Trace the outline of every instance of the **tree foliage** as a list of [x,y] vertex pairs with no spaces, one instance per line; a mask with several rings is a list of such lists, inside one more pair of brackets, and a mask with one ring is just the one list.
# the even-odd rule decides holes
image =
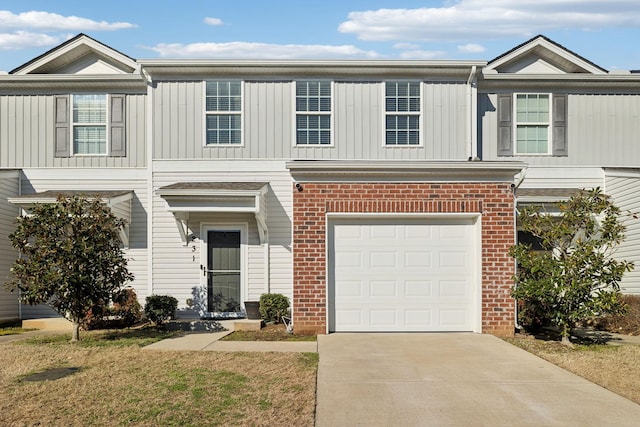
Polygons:
[[518,244],[510,249],[510,254],[519,262],[512,294],[520,303],[521,317],[531,322],[546,320],[559,328],[563,342],[568,343],[571,331],[578,323],[591,317],[618,312],[622,306],[620,302],[620,282],[624,274],[634,268],[632,263],[614,258],[615,251],[624,238],[625,228],[620,219],[621,212],[600,189],[583,190],[574,196],[566,203],[560,205],[560,215],[549,215],[539,206],[526,208],[520,213],[521,228],[539,238],[543,251],[535,250],[528,244]]
[[83,196],[66,197],[58,196],[57,203],[37,204],[31,209],[31,215],[18,217],[16,230],[9,237],[14,247],[20,251],[20,256],[12,267],[13,278],[9,283],[10,288],[19,288],[22,302],[32,304],[46,303],[74,323],[73,341],[79,339],[79,326],[91,308],[107,305],[124,283],[134,278],[127,268],[127,262],[123,255],[119,233],[124,224],[124,220],[117,218],[98,197],[90,198]]

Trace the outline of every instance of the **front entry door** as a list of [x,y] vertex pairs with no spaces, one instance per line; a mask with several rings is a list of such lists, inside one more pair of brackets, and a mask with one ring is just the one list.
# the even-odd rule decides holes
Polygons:
[[241,240],[240,231],[226,231],[208,230],[207,235],[207,303],[209,312],[238,312],[242,309],[240,303],[241,297]]

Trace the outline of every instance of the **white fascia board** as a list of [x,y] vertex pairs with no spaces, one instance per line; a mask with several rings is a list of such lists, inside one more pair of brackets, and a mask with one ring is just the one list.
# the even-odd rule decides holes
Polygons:
[[77,88],[111,88],[113,87],[146,90],[146,82],[140,74],[94,74],[74,75],[52,74],[43,74],[39,75],[0,75],[0,89],[9,89],[13,90],[22,89],[39,89],[43,88],[54,89]]
[[484,162],[480,161],[438,162],[396,161],[366,162],[338,161],[289,161],[286,165],[292,174],[300,173],[307,175],[359,175],[380,174],[392,176],[417,176],[466,177],[488,176],[495,177],[510,177],[511,179],[527,165],[523,162]]
[[183,198],[204,197],[202,198],[213,197],[234,197],[238,198],[257,197],[266,194],[266,185],[262,189],[258,190],[216,190],[212,189],[208,190],[204,189],[160,189],[155,192],[162,197],[169,196],[167,197]]

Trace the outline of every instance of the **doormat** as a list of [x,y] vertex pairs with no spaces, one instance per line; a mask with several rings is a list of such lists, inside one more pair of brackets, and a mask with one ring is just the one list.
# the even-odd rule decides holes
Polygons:
[[42,372],[36,373],[29,375],[22,379],[22,381],[29,381],[34,382],[41,381],[56,380],[70,375],[81,370],[79,367],[65,367],[63,368],[54,368],[48,369]]

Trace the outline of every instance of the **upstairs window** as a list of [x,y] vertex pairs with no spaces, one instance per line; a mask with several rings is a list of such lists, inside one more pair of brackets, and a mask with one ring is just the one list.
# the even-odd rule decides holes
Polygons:
[[420,124],[421,86],[420,82],[413,81],[411,82],[385,82],[385,115],[386,131],[385,144],[389,146],[395,146],[420,145]]
[[206,81],[205,107],[206,113],[206,145],[240,145],[242,142],[242,81]]
[[107,155],[107,94],[77,94],[72,96],[72,138],[73,154],[80,155]]
[[559,93],[507,93],[497,93],[497,156],[555,156],[559,157],[568,156],[568,95]]
[[61,94],[53,96],[53,117],[54,157],[61,158],[74,156],[97,156],[126,157],[127,153],[126,146],[126,115],[127,96],[123,94]]
[[551,111],[550,94],[516,94],[515,104],[516,130],[516,155],[543,155],[550,154]]
[[332,108],[331,89],[331,81],[298,81],[296,84],[296,96],[295,100],[296,108],[296,145],[331,145],[331,112]]

